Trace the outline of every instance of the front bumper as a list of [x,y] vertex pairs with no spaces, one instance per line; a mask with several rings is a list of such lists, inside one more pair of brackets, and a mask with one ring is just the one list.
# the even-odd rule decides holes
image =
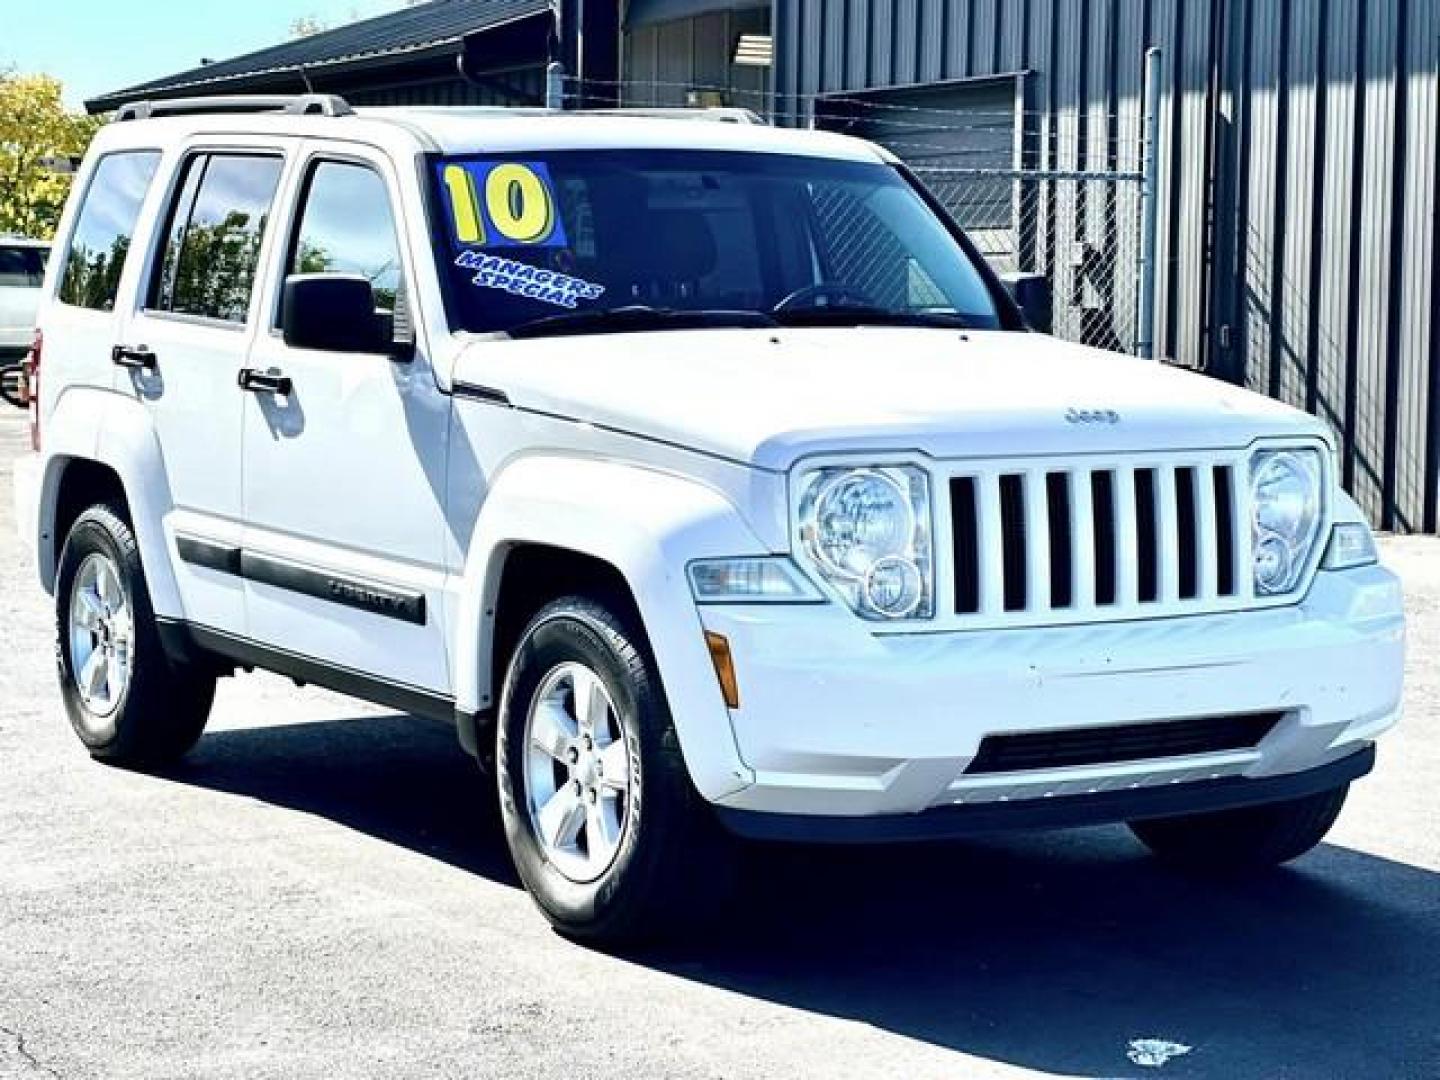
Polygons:
[[[1104,625],[932,634],[877,635],[836,605],[805,607],[705,607],[701,612],[705,628],[729,638],[739,681],[740,707],[729,713],[738,748],[754,782],[716,802],[722,810],[829,818],[913,815],[940,807],[986,808],[974,821],[1023,811],[1030,800],[1061,801],[1162,788],[1175,797],[1163,813],[1184,813],[1187,791],[1202,806],[1201,784],[1259,780],[1309,772],[1356,756],[1399,716],[1403,654],[1403,611],[1398,579],[1381,567],[1318,574],[1305,601],[1287,608]],[[1282,712],[1277,725],[1254,747],[1171,758],[967,775],[984,736],[1257,713]]]
[[865,816],[824,816],[760,812],[717,806],[718,819],[731,832],[749,839],[819,843],[882,843],[944,840],[1004,831],[1089,826],[1187,814],[1222,811],[1299,798],[1333,789],[1369,773],[1376,759],[1373,743],[1331,763],[1304,771],[1254,779],[1238,776],[1168,785],[996,803],[936,807],[920,813]]

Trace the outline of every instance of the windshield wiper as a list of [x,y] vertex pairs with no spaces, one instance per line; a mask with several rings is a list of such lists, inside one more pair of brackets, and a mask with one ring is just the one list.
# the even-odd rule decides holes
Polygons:
[[507,331],[511,338],[530,338],[598,333],[614,333],[707,328],[773,328],[776,324],[774,319],[760,312],[743,310],[658,308],[646,305],[630,305],[611,309],[576,311],[543,317],[518,324]]
[[830,304],[784,310],[774,313],[776,321],[785,326],[857,326],[861,325],[906,326],[961,329],[974,329],[978,326],[973,320],[957,312],[936,310],[900,310],[866,305]]

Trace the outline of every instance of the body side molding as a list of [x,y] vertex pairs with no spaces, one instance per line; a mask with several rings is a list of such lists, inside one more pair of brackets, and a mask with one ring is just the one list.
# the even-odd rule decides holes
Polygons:
[[182,561],[193,565],[237,575],[241,572],[241,553],[239,547],[210,540],[184,533],[176,533],[177,553]]
[[299,564],[291,560],[242,549],[239,556],[241,576],[250,581],[269,585],[418,625],[424,625],[427,619],[424,593]]
[[287,559],[185,534],[177,536],[177,554],[187,563],[235,575],[250,581],[269,585],[418,625],[426,624],[426,598],[421,592],[313,567]]

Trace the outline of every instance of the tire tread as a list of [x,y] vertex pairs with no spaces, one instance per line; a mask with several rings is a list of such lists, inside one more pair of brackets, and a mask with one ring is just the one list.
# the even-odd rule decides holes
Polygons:
[[1299,799],[1234,810],[1132,822],[1129,828],[1157,856],[1176,863],[1210,871],[1239,872],[1258,870],[1289,862],[1310,851],[1321,842],[1341,812],[1348,792],[1348,784]]
[[[622,880],[581,919],[549,896],[544,875],[532,864],[526,848],[511,841],[518,868],[538,905],[559,931],[573,938],[612,946],[666,937],[710,919],[722,904],[734,879],[731,844],[691,783],[646,637],[623,612],[626,606],[605,598],[575,595],[550,602],[533,617],[521,637],[522,646],[549,622],[564,618],[581,624],[607,648],[628,677],[637,703],[649,703],[652,739],[643,776],[641,827],[650,849],[628,861]],[[511,723],[511,689],[516,673],[513,657],[500,715],[497,777],[502,785],[501,801],[508,815],[517,815],[519,806],[504,789],[509,785],[506,746]],[[525,826],[508,821],[507,832]],[[516,647],[514,659],[524,656],[524,647]]]
[[[165,652],[155,622],[136,537],[123,507],[112,503],[97,503],[82,511],[74,521],[62,549],[56,593],[56,645],[63,695],[72,724],[94,758],[115,764],[141,768],[164,766],[184,755],[203,734],[213,700],[215,681],[212,673],[174,662]],[[114,737],[103,743],[95,743],[82,729],[78,716],[83,709],[69,672],[66,650],[70,582],[81,558],[90,551],[103,550],[103,545],[86,539],[87,532],[100,531],[112,547],[131,599],[135,656],[130,685],[117,711]]]

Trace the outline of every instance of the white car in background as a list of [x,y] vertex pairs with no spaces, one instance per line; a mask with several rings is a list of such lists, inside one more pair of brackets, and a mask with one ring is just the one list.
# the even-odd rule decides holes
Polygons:
[[50,245],[44,241],[0,235],[0,393],[17,405],[25,405],[18,365],[32,345],[37,312]]
[[0,364],[22,360],[32,343],[36,315],[50,246],[44,241],[0,235]]

